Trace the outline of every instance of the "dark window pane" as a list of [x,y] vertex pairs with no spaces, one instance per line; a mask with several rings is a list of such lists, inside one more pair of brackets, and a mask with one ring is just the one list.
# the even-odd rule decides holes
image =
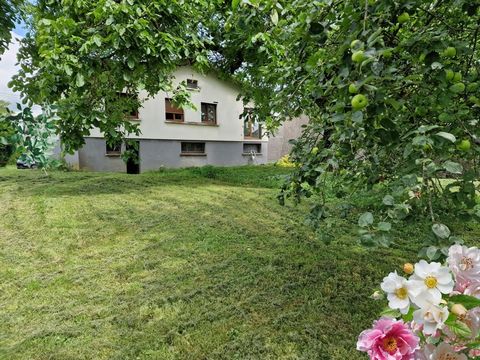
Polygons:
[[107,142],[106,145],[106,154],[120,154],[121,152],[121,143],[119,143],[111,144]]
[[205,143],[196,143],[182,142],[181,145],[181,152],[184,153],[201,153],[201,154],[205,153]]
[[204,122],[212,123],[216,123],[217,119],[216,110],[217,106],[216,104],[212,104],[202,103],[201,106],[201,121]]
[[198,80],[191,79],[187,79],[187,88],[192,89],[197,89],[198,87]]
[[262,138],[262,131],[261,124],[257,121],[256,121],[251,109],[246,109],[247,113],[245,117],[244,118],[244,136],[247,137],[255,138],[260,139]]
[[260,154],[261,152],[261,144],[254,144],[244,143],[243,146],[243,152],[246,153],[255,153]]

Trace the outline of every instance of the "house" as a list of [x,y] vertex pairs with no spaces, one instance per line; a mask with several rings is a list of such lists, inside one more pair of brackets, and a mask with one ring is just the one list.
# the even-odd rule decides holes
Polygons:
[[[189,67],[180,67],[174,74],[175,82],[179,83],[185,81],[191,94],[191,101],[197,110],[190,108],[180,109],[175,107],[170,100],[171,94],[162,91],[152,98],[146,98],[146,94],[141,93],[146,99],[138,112],[130,114],[130,121],[138,122],[142,134],[130,137],[138,142],[139,166],[130,165],[129,172],[142,172],[166,167],[173,168],[212,165],[226,166],[230,165],[263,164],[268,160],[268,138],[260,125],[249,118],[245,119],[241,117],[245,109],[242,101],[237,99],[239,91],[236,85],[220,79],[212,74],[201,74]],[[128,168],[120,156],[126,145],[110,147],[98,129],[93,129],[85,139],[85,145],[73,155],[65,158],[74,168],[96,171],[126,172]]]
[[303,115],[288,121],[284,122],[277,130],[274,135],[269,136],[268,147],[267,162],[274,162],[278,160],[291,152],[293,146],[289,141],[293,139],[297,139],[301,136],[303,129],[303,125],[308,124],[309,120],[308,116]]

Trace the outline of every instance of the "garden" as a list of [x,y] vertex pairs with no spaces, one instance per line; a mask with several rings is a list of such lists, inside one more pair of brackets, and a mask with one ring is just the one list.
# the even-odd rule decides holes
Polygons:
[[[18,160],[39,170],[18,171],[10,166],[0,169],[1,229],[0,355],[8,359],[291,359],[466,360],[480,357],[480,125],[480,3],[476,1],[283,0],[59,1],[0,0],[0,57],[13,37],[11,31],[20,22],[27,30],[19,41],[18,70],[8,85],[21,96],[21,104],[7,110],[0,102],[0,166]],[[172,73],[186,63],[202,74],[213,74],[236,85],[245,112],[239,116],[261,124],[267,135],[274,135],[285,122],[303,115],[309,119],[298,138],[291,140],[292,151],[281,163],[255,167],[162,169],[134,176],[73,171],[60,159],[81,149],[92,129],[98,129],[109,147],[124,143],[123,161],[137,163],[133,141],[141,135],[141,122],[127,117],[161,91],[169,94],[168,102],[178,109],[195,108],[187,81],[176,83]],[[59,160],[52,161],[46,152],[54,137],[60,139]],[[33,105],[41,107],[41,115],[33,114]]]

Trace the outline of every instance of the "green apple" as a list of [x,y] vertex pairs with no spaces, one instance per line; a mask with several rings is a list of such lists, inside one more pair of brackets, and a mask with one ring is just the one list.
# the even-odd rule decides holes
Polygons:
[[467,85],[467,91],[472,92],[476,91],[478,89],[479,85],[477,82],[473,82]]
[[358,93],[358,89],[356,85],[354,84],[350,84],[348,90],[350,94],[354,94]]
[[364,48],[364,43],[361,41],[357,39],[358,40],[353,40],[350,45],[350,48],[355,51],[359,50],[363,50]]
[[455,72],[453,80],[455,83],[460,82],[462,80],[462,76],[461,72]]
[[444,112],[445,113],[441,113],[438,118],[441,122],[448,122],[450,120],[450,116],[449,114]]
[[449,89],[452,92],[458,94],[464,92],[465,88],[465,85],[463,83],[459,82],[460,83],[456,83],[450,86]]
[[455,47],[447,47],[443,52],[443,56],[446,57],[455,57],[457,52]]
[[313,149],[312,147],[311,154],[316,155],[318,153],[319,149],[318,147],[314,147]]
[[423,150],[427,152],[433,149],[433,146],[429,143],[427,143],[423,145]]
[[387,59],[392,57],[392,49],[385,49],[382,54],[384,58],[386,58]]
[[361,63],[364,59],[365,61],[365,56],[364,51],[360,50],[359,51],[355,51],[352,55],[352,61],[356,63]]
[[463,139],[465,140],[461,140],[459,144],[457,146],[458,149],[462,151],[467,152],[471,149],[471,144],[469,140],[467,139]]
[[446,69],[445,72],[445,79],[448,81],[450,81],[454,79],[455,73],[454,71],[450,69]]
[[357,94],[352,98],[351,103],[353,109],[358,111],[363,109],[368,105],[368,101],[366,97],[365,96],[361,94]]
[[403,24],[409,21],[410,19],[410,15],[406,12],[402,13],[402,14],[398,16],[397,21],[399,24]]
[[478,100],[479,101],[477,97],[472,95],[473,96],[471,96],[467,99],[472,103],[477,104]]

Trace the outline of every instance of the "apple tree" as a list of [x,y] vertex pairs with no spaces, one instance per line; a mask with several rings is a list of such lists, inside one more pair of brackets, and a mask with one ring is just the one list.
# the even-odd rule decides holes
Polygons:
[[[480,2],[468,0],[443,1],[347,0],[343,1],[325,0],[233,0],[231,14],[225,18],[225,44],[242,44],[242,61],[233,73],[243,82],[245,95],[256,103],[256,113],[265,118],[271,130],[284,121],[306,113],[311,119],[290,156],[299,165],[281,192],[280,200],[312,197],[316,198],[310,219],[325,241],[329,241],[329,227],[334,225],[333,212],[352,212],[351,203],[360,204],[358,218],[360,243],[367,245],[389,245],[391,227],[409,218],[429,219],[432,229],[428,256],[434,258],[441,256],[441,249],[456,239],[443,219],[479,217],[480,213],[479,199],[477,195],[480,153],[480,95],[479,62]],[[326,198],[331,191],[345,202],[345,206],[332,208]],[[228,71],[229,60],[219,56],[218,64]],[[376,202],[358,198],[367,191]]]
[[141,0],[59,1],[39,0],[29,6],[30,29],[23,41],[18,57],[21,68],[10,84],[13,90],[20,91],[26,104],[56,104],[58,118],[57,129],[66,151],[70,152],[82,146],[84,142],[83,138],[94,127],[98,127],[106,136],[109,142],[117,142],[131,133],[138,133],[138,125],[124,116],[141,105],[138,98],[139,90],[153,96],[161,90],[170,91],[174,100],[182,101],[186,99],[184,86],[173,88],[171,74],[176,66],[193,62],[200,67],[207,63],[205,44],[209,41],[203,35],[200,21],[211,5],[208,0],[191,0],[151,1]]

